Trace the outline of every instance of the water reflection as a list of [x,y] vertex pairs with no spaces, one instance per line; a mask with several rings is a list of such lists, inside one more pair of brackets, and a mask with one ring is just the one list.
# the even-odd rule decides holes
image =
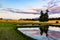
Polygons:
[[44,32],[42,36],[40,34],[41,30],[40,32],[39,28],[18,28],[18,30],[25,34],[26,35],[27,35],[35,39],[40,40],[60,40],[60,28],[59,27],[55,27],[49,26],[48,35],[49,33],[48,39],[45,34]]
[[40,33],[42,36],[44,31],[46,35],[47,38],[48,36],[48,30],[49,26],[45,25],[46,26],[41,26],[39,27],[40,31]]

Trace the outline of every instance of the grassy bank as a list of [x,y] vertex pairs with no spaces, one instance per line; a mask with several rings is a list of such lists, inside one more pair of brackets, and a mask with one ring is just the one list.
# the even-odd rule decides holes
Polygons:
[[17,23],[10,23],[6,22],[4,23],[0,22],[0,40],[35,40],[33,39],[29,37],[28,37],[17,30],[15,29],[18,28],[14,25]]

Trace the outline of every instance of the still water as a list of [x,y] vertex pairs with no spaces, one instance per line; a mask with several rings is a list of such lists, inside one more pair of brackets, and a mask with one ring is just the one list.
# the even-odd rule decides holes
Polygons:
[[39,28],[34,27],[36,28],[19,28],[17,29],[26,35],[38,40],[60,40],[60,28],[59,27],[55,27],[49,26],[48,36],[49,35],[47,38],[44,32],[42,36],[41,37]]

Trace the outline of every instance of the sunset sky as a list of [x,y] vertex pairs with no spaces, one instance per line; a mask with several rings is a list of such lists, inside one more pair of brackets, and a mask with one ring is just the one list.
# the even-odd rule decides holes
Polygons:
[[[36,11],[37,9],[41,9],[42,8],[44,10],[44,8],[51,8],[50,10],[51,10],[51,12],[56,13],[59,12],[60,13],[60,5],[59,4],[60,4],[60,0],[0,0],[0,8],[7,9],[7,8],[18,9],[24,11],[24,12],[26,11],[27,12],[28,11],[28,12],[31,12],[31,10],[36,9],[34,11]],[[9,15],[9,13],[0,13],[1,17],[5,18],[4,17],[7,17],[7,15]],[[10,13],[11,15],[16,15],[15,18],[17,17],[17,18],[20,18],[20,15],[22,18],[23,16],[21,16],[21,14],[18,14],[16,15],[16,13],[14,14],[13,13]],[[31,14],[32,16],[29,16],[29,18],[32,18],[33,17],[34,19],[35,15]],[[13,16],[8,16],[8,18],[13,17],[14,18]],[[25,15],[25,17],[28,17],[28,16]],[[38,15],[36,17],[38,17]],[[30,10],[30,9],[32,9]],[[3,17],[3,16],[5,16]],[[29,9],[29,10],[28,10]],[[23,15],[23,14],[22,14]],[[30,14],[29,15],[30,15]]]

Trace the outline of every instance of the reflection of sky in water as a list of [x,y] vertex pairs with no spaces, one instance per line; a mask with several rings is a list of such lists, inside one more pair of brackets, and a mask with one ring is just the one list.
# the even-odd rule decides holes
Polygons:
[[39,28],[18,28],[18,30],[19,30],[23,33],[35,39],[40,40],[60,40],[60,34],[59,36],[60,32],[60,28],[56,27],[51,27],[50,25],[48,33],[49,35],[48,39],[45,35],[45,34],[44,32],[42,36],[41,37],[39,30],[40,32]]
[[49,30],[58,31],[60,32],[60,28],[58,27],[53,27],[55,26],[51,27],[50,25]]

